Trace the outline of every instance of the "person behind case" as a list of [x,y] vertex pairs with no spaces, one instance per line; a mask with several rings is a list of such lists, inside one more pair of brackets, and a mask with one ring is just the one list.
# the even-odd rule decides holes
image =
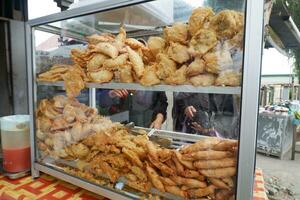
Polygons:
[[100,95],[99,102],[100,107],[105,108],[103,107],[109,108],[110,114],[115,112],[115,113],[121,110],[129,110],[129,122],[134,122],[136,126],[148,127],[158,129],[160,129],[163,123],[166,118],[166,112],[168,104],[167,99],[165,92],[141,91],[131,91],[124,89],[117,89],[113,90],[101,90],[98,95]]
[[236,139],[238,137],[239,129],[239,116],[238,112],[239,108],[235,100],[238,96],[223,94],[209,94],[187,93],[178,93],[175,98],[175,102],[179,102],[182,112],[177,112],[177,116],[174,118],[183,119],[175,122],[175,128],[181,128],[181,131],[186,133],[199,134],[209,136],[213,136],[225,138],[232,138]]

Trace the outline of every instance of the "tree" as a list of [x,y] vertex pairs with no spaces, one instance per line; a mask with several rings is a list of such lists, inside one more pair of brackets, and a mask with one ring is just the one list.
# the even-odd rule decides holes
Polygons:
[[[285,5],[288,10],[299,30],[300,26],[300,1],[298,0],[276,0],[279,1]],[[294,59],[295,60],[294,65],[294,69],[296,73],[298,78],[298,82],[300,83],[300,47],[299,47],[295,49],[291,49],[291,52]],[[284,3],[287,2],[287,4]]]

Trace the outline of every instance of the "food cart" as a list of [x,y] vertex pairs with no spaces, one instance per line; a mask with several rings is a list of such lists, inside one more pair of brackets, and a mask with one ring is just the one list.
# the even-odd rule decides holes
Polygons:
[[[32,177],[38,177],[43,172],[111,199],[134,199],[160,197],[166,199],[189,199],[204,198],[251,199],[253,188],[259,84],[263,31],[263,1],[235,1],[235,9],[204,1],[196,5],[194,1],[116,1],[112,0],[85,6],[32,20],[26,24],[29,92],[31,123],[31,139]],[[210,137],[167,130],[148,129],[147,127],[130,127],[113,122],[97,114],[97,103],[96,94],[99,89],[125,89],[135,91],[149,91],[233,95],[237,101],[233,101],[236,109],[234,116],[238,118],[238,138],[230,139]],[[48,59],[47,63],[42,61],[41,53],[36,50],[36,39],[41,33],[52,34],[81,46],[69,51],[72,62]],[[166,146],[158,141],[151,140],[155,136],[170,143]],[[80,102],[75,98],[80,94],[85,96],[85,101]],[[43,52],[51,56],[51,48]],[[65,90],[68,98],[60,94]]]

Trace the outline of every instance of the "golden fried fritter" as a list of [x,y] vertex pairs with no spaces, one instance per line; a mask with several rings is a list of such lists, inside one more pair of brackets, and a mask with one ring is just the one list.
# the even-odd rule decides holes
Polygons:
[[202,56],[217,45],[218,39],[217,41],[217,37],[216,32],[210,29],[200,29],[192,38],[189,43],[190,47],[189,49],[190,53],[194,56]]
[[207,24],[210,20],[210,18],[214,16],[214,12],[213,12],[212,8],[208,7],[201,7],[194,9],[192,12],[192,14],[189,19],[188,25],[189,31],[192,36],[196,34],[198,30],[203,29],[201,28],[206,28]]
[[164,36],[167,42],[178,42],[184,44],[188,43],[187,42],[188,36],[188,26],[185,24],[181,22],[176,22],[170,27],[166,27],[164,30]]
[[190,58],[188,51],[188,48],[184,45],[182,45],[178,43],[171,42],[167,52],[169,57],[173,60],[180,64],[181,64],[189,60]]
[[163,80],[167,78],[171,75],[177,70],[176,63],[165,54],[161,53],[160,52],[157,56],[157,60],[158,64],[157,69],[157,74],[160,79]]

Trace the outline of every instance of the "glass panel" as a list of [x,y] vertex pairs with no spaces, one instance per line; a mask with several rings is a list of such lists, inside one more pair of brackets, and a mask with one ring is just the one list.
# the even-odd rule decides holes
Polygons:
[[[36,45],[35,61],[37,77],[37,119],[36,136],[40,163],[44,164],[123,194],[134,198],[149,197],[155,195],[168,199],[196,199],[200,198],[215,199],[235,199],[236,175],[240,118],[242,63],[245,1],[241,0],[224,1],[214,0],[191,1],[187,0],[160,0],[87,15],[34,27]],[[89,99],[89,88],[97,88],[93,99]],[[41,38],[48,38],[46,42],[41,43]],[[126,30],[126,39],[124,32],[121,27]]]

